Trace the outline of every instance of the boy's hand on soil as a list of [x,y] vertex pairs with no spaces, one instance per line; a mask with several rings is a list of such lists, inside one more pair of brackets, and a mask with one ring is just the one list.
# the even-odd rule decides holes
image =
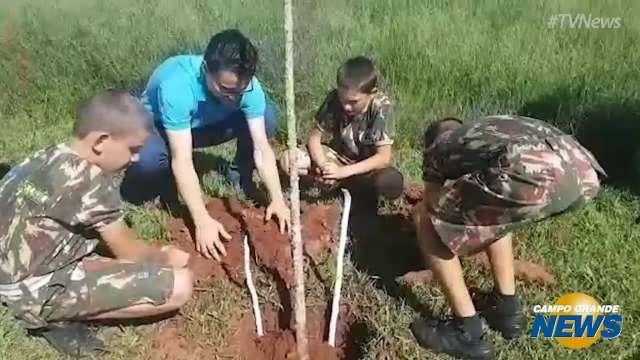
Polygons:
[[341,166],[331,162],[326,162],[322,167],[322,175],[325,180],[339,180],[348,177],[349,175],[344,166]]
[[320,177],[319,180],[322,184],[329,186],[332,186],[336,184],[337,182],[337,180],[329,179],[327,179]]
[[220,262],[222,256],[226,256],[226,251],[224,246],[220,239],[220,236],[229,241],[231,237],[226,231],[221,223],[209,217],[204,223],[201,223],[196,226],[196,250],[204,257],[208,259],[213,258]]
[[174,246],[168,245],[170,246],[165,246],[161,248],[161,252],[165,254],[166,258],[165,263],[169,266],[176,268],[182,268],[186,267],[189,261],[190,255],[186,252]]
[[288,229],[290,225],[290,211],[284,202],[285,201],[279,200],[281,201],[272,201],[269,205],[266,210],[265,218],[265,222],[269,221],[274,214],[278,219],[280,233],[284,233],[286,229]]

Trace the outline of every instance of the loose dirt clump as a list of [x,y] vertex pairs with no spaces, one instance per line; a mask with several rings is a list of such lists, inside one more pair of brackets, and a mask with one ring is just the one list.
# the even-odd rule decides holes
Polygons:
[[[213,218],[222,223],[233,239],[225,243],[227,255],[219,262],[201,257],[195,251],[193,226],[180,219],[175,219],[171,225],[173,243],[192,254],[189,267],[194,271],[198,286],[202,286],[212,279],[226,278],[239,285],[244,286],[243,249],[242,240],[243,234],[248,234],[255,262],[261,267],[271,273],[279,288],[283,289],[280,295],[286,307],[279,311],[268,309],[263,313],[265,330],[265,336],[258,338],[256,334],[254,315],[250,311],[241,319],[230,342],[230,348],[224,351],[228,355],[243,359],[296,359],[296,343],[293,328],[288,290],[293,282],[293,266],[292,253],[288,235],[280,233],[275,221],[264,222],[264,209],[243,207],[239,201],[232,199],[213,199],[205,205]],[[336,240],[341,211],[337,205],[304,204],[302,210],[302,226],[305,254],[317,263],[329,253]],[[309,347],[312,359],[344,359],[355,350],[349,348],[347,337],[354,320],[345,307],[341,311],[336,348],[327,345],[328,327],[328,314],[324,308],[311,308],[307,314],[307,324],[310,342]],[[189,355],[184,350],[190,340],[180,336],[176,328],[169,328],[156,337],[156,348],[177,358]]]
[[200,360],[208,358],[211,353],[201,348],[195,340],[181,334],[180,327],[173,324],[166,326],[155,334],[151,343],[152,350],[146,358],[150,360]]
[[[263,315],[265,335],[259,338],[256,334],[254,318],[252,314],[248,314],[240,321],[238,329],[232,340],[231,347],[233,353],[238,359],[247,360],[261,359],[270,360],[291,360],[298,359],[293,324],[280,324],[279,312],[269,308]],[[342,307],[336,333],[336,348],[329,346],[327,342],[329,323],[328,314],[324,308],[307,309],[307,331],[309,342],[309,352],[311,360],[324,360],[353,359],[357,358],[358,344],[358,334],[351,329],[357,329],[354,318],[350,316],[347,307]]]
[[404,197],[409,204],[415,205],[423,199],[424,185],[420,183],[410,182],[405,186]]
[[[516,279],[520,280],[527,283],[537,283],[541,285],[554,285],[556,281],[554,276],[545,266],[526,261],[514,259],[514,272]],[[410,271],[397,278],[398,281],[413,285],[428,283],[432,282],[434,278],[433,272],[428,269],[417,271]],[[488,271],[491,267],[486,253],[479,253],[466,259]]]
[[[204,258],[197,253],[195,249],[193,226],[180,219],[174,220],[171,225],[171,235],[173,243],[191,254],[190,266],[199,285],[211,279],[227,278],[239,285],[243,285],[245,280],[243,265],[243,250],[242,237],[243,233],[248,234],[257,264],[277,273],[288,287],[293,282],[293,265],[288,233],[281,234],[275,221],[265,222],[264,208],[246,208],[236,199],[212,199],[206,205],[208,212],[225,227],[226,231],[232,236],[232,240],[225,242],[227,256],[223,257],[221,262]],[[304,248],[307,255],[315,259],[327,252],[335,240],[334,235],[337,228],[341,209],[336,205],[313,204],[304,206],[302,216],[302,225],[304,236]]]

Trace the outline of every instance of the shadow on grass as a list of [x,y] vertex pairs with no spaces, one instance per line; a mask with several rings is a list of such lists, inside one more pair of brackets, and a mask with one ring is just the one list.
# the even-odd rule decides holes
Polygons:
[[179,314],[178,310],[162,314],[148,317],[131,319],[115,319],[93,320],[88,322],[95,325],[111,327],[132,326],[137,326],[148,325],[172,318]]
[[627,360],[640,360],[640,350],[639,350],[632,355],[627,358]]
[[618,102],[598,102],[590,104],[585,104],[576,101],[581,95],[572,93],[568,90],[560,88],[553,92],[540,98],[525,104],[519,113],[523,115],[547,121],[557,126],[565,131],[572,132],[581,143],[594,154],[608,174],[607,184],[625,190],[629,190],[636,194],[640,194],[640,140],[640,100],[626,100]]
[[[171,170],[167,171],[158,176],[167,176],[167,188],[149,186],[150,179],[139,175],[127,172],[121,186],[121,192],[123,199],[135,205],[139,206],[147,202],[152,201],[160,196],[163,207],[174,215],[178,215],[183,211],[177,199],[177,189],[173,180]],[[212,171],[223,172],[226,166],[228,166],[228,161],[222,157],[217,155],[201,152],[193,152],[193,161],[196,172],[201,183],[204,175]],[[151,179],[157,183],[162,183],[162,179]]]
[[2,178],[10,171],[11,167],[9,164],[4,163],[0,163],[0,179]]
[[193,152],[193,161],[196,172],[201,179],[203,175],[213,171],[224,175],[225,170],[229,167],[231,163],[226,159],[222,156],[206,152],[198,151]]
[[361,211],[355,211],[350,220],[350,229],[353,240],[351,254],[352,260],[358,269],[366,272],[379,280],[377,284],[389,295],[405,302],[415,310],[424,315],[429,316],[432,312],[416,295],[409,287],[395,280],[407,272],[425,270],[425,266],[416,241],[416,237],[412,222],[408,216],[396,213],[374,216],[374,214]]

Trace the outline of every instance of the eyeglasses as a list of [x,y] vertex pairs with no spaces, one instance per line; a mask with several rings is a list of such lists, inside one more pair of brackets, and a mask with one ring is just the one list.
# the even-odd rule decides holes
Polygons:
[[209,70],[207,66],[206,61],[202,61],[202,69],[205,76],[205,81],[209,82],[210,81],[214,82],[215,87],[222,95],[232,97],[238,97],[246,93],[253,91],[253,81],[249,80],[248,84],[237,88],[230,88],[226,87],[219,83],[213,74]]

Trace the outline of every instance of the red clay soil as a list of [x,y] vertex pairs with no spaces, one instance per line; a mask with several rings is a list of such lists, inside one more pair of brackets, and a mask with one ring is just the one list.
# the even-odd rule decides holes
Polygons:
[[153,336],[151,344],[152,351],[149,352],[145,358],[151,360],[200,360],[209,358],[212,352],[204,349],[193,339],[182,335],[180,330],[181,328],[180,324],[172,323],[168,323]]
[[[202,286],[212,279],[222,279],[227,278],[240,285],[244,286],[245,277],[243,265],[243,254],[242,237],[243,231],[248,234],[256,262],[261,266],[274,273],[277,281],[282,281],[288,289],[293,282],[293,267],[290,242],[287,234],[280,234],[275,221],[264,222],[264,209],[254,208],[243,208],[240,202],[234,199],[213,199],[205,205],[213,218],[221,222],[232,238],[226,245],[227,255],[219,262],[203,258],[196,252],[193,240],[193,228],[180,219],[174,220],[171,225],[171,236],[174,244],[192,254],[189,267],[194,271],[198,286]],[[230,343],[229,355],[243,359],[259,360],[296,359],[296,343],[292,324],[280,324],[280,318],[291,318],[290,309],[286,309],[284,314],[271,309],[263,312],[265,332],[265,337],[257,338],[255,330],[255,322],[253,314],[249,313],[242,318]],[[305,254],[316,261],[326,254],[336,240],[341,210],[337,205],[304,204],[302,208],[302,222]],[[324,309],[315,308],[307,311],[307,326],[311,359],[344,359],[349,350],[346,341],[349,328],[353,322],[346,309],[342,309],[337,336],[337,348],[332,348],[326,342],[328,331],[328,321]],[[196,345],[194,352],[189,350],[192,346],[189,340],[181,336],[178,324],[164,329],[153,340],[153,360],[165,359],[160,354],[167,354],[166,359],[182,359],[189,360],[203,357]]]
[[[514,259],[514,271],[516,279],[518,279],[528,283],[536,282],[542,285],[555,285],[555,278],[547,268],[542,265],[533,263],[532,262]],[[490,269],[490,263],[486,253],[480,253],[470,257],[470,259],[485,269]]]
[[[196,252],[193,237],[193,228],[186,225],[184,221],[180,219],[174,220],[171,225],[171,235],[173,243],[191,254],[190,267],[194,272],[196,281],[199,285],[211,279],[227,278],[239,285],[244,284],[242,230],[248,234],[256,260],[259,265],[276,272],[288,287],[293,281],[293,268],[290,244],[287,233],[281,234],[274,219],[265,223],[264,218],[264,209],[258,208],[243,208],[240,202],[234,199],[211,199],[206,206],[212,217],[223,224],[228,233],[232,236],[232,240],[225,243],[227,255],[219,262],[203,258]],[[302,223],[304,238],[304,246],[306,254],[315,259],[327,251],[335,240],[333,236],[339,223],[340,209],[337,205],[320,205],[315,204],[303,206]]]
[[[553,285],[556,283],[554,275],[548,269],[542,265],[533,263],[528,261],[514,259],[514,271],[516,279],[520,280],[526,283],[537,283],[544,286]],[[422,283],[429,283],[434,280],[434,276],[431,270],[427,269],[418,271],[410,271],[397,278],[397,280],[405,283],[414,285]],[[480,253],[467,258],[470,261],[486,270],[490,270],[490,263],[486,253]]]
[[[264,223],[264,208],[244,208],[236,199],[212,199],[207,204],[207,209],[213,218],[221,222],[233,239],[225,243],[227,255],[219,262],[202,258],[195,250],[192,226],[179,219],[172,221],[170,229],[173,243],[191,254],[190,267],[194,272],[197,286],[205,286],[213,279],[229,279],[240,286],[244,286],[245,277],[243,265],[243,254],[242,233],[249,234],[254,260],[260,266],[273,274],[276,280],[289,289],[293,281],[293,265],[288,235],[280,233],[274,220]],[[258,360],[296,359],[296,345],[292,324],[280,324],[281,319],[291,319],[291,309],[286,307],[279,313],[272,309],[264,312],[265,337],[256,338],[253,313],[246,314],[238,324],[230,342],[229,355],[243,359]],[[319,257],[327,255],[337,240],[341,208],[336,205],[303,204],[302,227],[305,253],[318,264]],[[339,325],[337,348],[330,348],[326,342],[328,322],[324,308],[308,309],[307,315],[310,353],[313,360],[325,360],[358,358],[352,352],[354,347],[348,338],[354,319],[349,318],[349,312],[343,309]],[[198,360],[210,357],[213,350],[201,349],[193,340],[181,336],[179,322],[164,327],[154,339],[151,360],[173,359]],[[409,205],[398,216],[399,222],[390,229],[391,233],[412,228],[409,213],[422,197],[421,185],[410,184],[405,194],[405,199]],[[542,267],[532,263],[516,261],[516,275],[526,280],[539,281],[553,284],[553,276]],[[409,274],[403,279],[409,281],[429,281],[432,276],[428,271]],[[488,268],[488,259],[480,257],[472,260]],[[381,220],[370,219],[365,222]],[[367,228],[374,228],[362,223]],[[287,296],[285,291],[281,296]]]
[[[238,358],[244,360],[255,360],[259,359],[270,360],[293,360],[298,359],[293,324],[285,324],[284,330],[279,322],[278,312],[269,308],[263,315],[263,323],[265,335],[261,337],[257,336],[253,314],[248,314],[243,317],[231,342],[231,352]],[[348,316],[347,308],[342,308],[336,334],[336,348],[329,346],[327,342],[329,323],[324,309],[320,308],[307,310],[307,331],[309,342],[308,347],[311,360],[328,360],[347,359],[354,343],[349,343],[349,331],[354,320]]]
[[404,196],[408,203],[414,205],[421,201],[423,197],[424,185],[420,183],[412,182],[408,182],[405,187]]

